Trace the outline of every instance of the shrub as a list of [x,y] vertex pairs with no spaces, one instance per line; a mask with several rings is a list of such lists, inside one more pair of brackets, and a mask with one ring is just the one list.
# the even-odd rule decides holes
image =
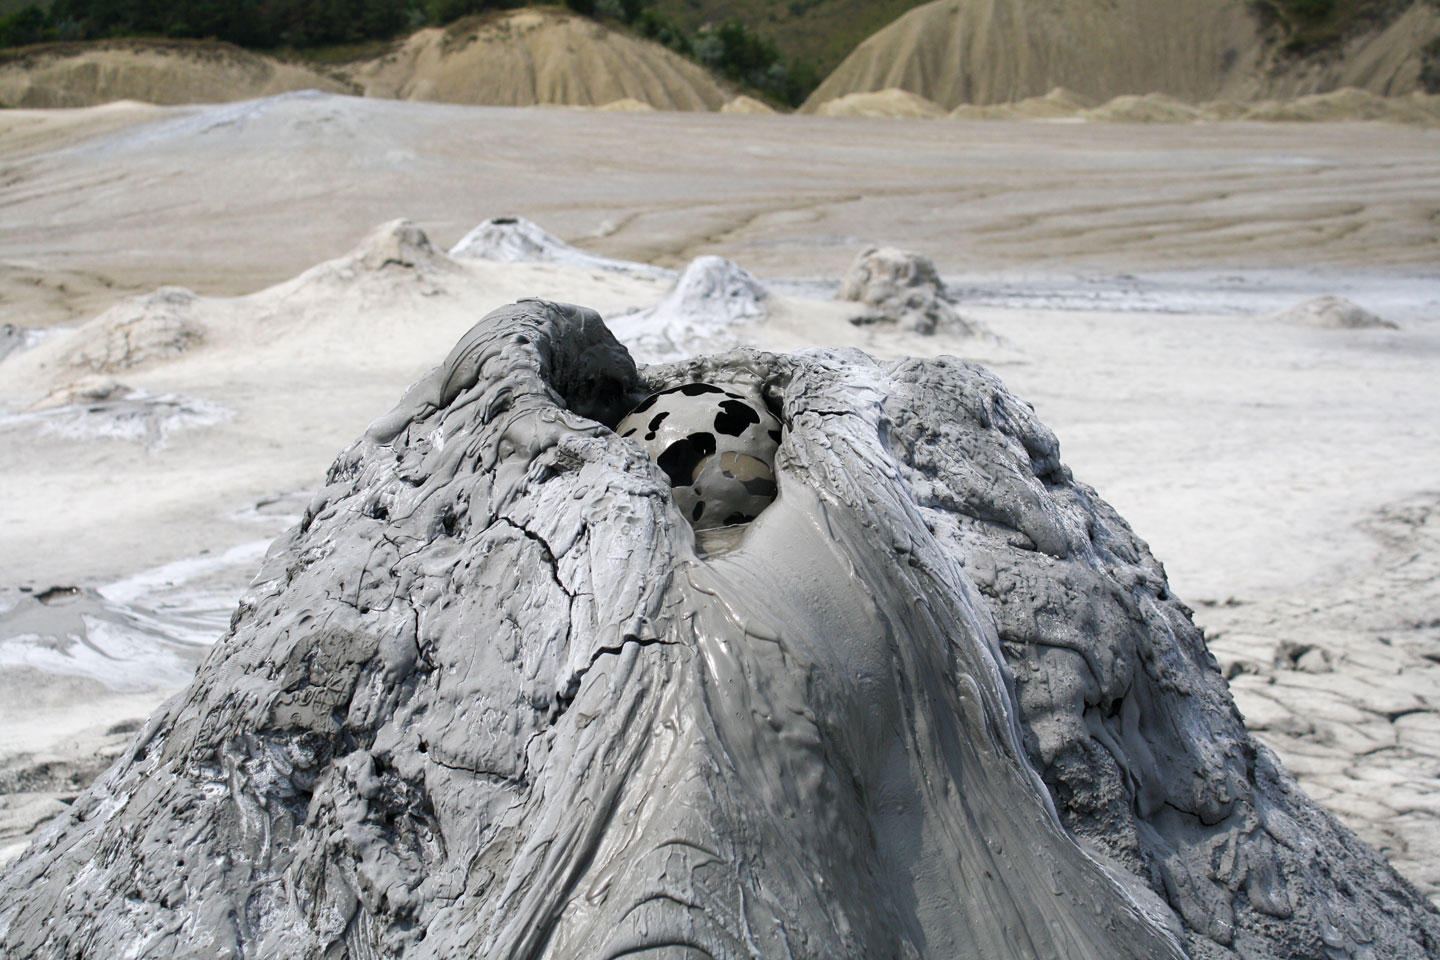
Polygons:
[[53,38],[53,30],[47,16],[39,7],[32,4],[13,14],[0,18],[0,46],[17,46],[43,42]]

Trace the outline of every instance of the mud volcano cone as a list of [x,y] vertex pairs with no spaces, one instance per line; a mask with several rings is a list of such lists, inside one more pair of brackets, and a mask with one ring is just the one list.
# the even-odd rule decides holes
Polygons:
[[[1302,795],[1269,752],[1249,738],[1187,609],[1168,592],[1162,570],[1123,521],[1061,464],[1054,436],[983,368],[949,359],[881,364],[855,351],[784,356],[745,351],[640,371],[591,310],[529,300],[492,313],[335,463],[300,525],[279,542],[192,686],[153,717],[130,751],[8,868],[0,882],[0,952],[11,957],[798,957],[1132,958],[1429,957],[1440,948],[1440,916],[1379,857]],[[784,428],[773,462],[778,499],[723,537],[696,531],[677,508],[666,472],[612,427],[645,396],[693,382],[760,397]]]

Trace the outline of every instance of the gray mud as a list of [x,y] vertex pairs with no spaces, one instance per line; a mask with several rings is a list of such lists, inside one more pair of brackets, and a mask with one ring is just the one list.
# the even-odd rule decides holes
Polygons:
[[701,256],[690,262],[662,301],[652,306],[609,316],[606,322],[635,355],[652,362],[674,361],[702,353],[719,352],[741,346],[741,341],[732,328],[742,324],[763,322],[767,318],[769,293],[759,279],[735,262],[714,256]]
[[[857,352],[735,353],[639,371],[592,311],[531,300],[494,312],[339,459],[298,527],[280,541],[191,686],[152,717],[125,755],[0,876],[0,944],[9,955],[566,957],[1423,958],[1440,952],[1440,915],[1374,852],[1301,793],[1270,752],[1247,736],[1213,657],[1155,561],[1121,518],[1062,466],[1055,437],[987,371],[952,358],[880,364]],[[742,533],[701,554],[659,468],[609,428],[644,394],[690,380],[759,388],[787,429],[775,463],[780,498]]]
[[1235,269],[1223,271],[1179,270],[1119,274],[1089,273],[1075,274],[1020,272],[953,275],[944,279],[958,302],[964,305],[1046,310],[1146,312],[1173,314],[1266,315],[1286,310],[1307,299],[1325,295],[1343,295],[1392,322],[1407,325],[1429,322],[1440,315],[1440,276],[1433,271],[1367,270],[1294,270]]

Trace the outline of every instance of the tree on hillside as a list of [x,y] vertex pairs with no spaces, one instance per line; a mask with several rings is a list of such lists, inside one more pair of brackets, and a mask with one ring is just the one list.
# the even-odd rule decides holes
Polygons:
[[0,18],[0,46],[17,46],[38,43],[55,38],[47,15],[35,5],[30,5],[15,13]]
[[97,39],[132,36],[218,39],[248,47],[313,46],[391,37],[427,18],[419,0],[56,0],[47,12],[33,5],[0,21],[0,44],[15,45],[61,39]]
[[780,101],[796,105],[818,84],[818,78],[792,70],[773,43],[748,28],[738,19],[731,19],[717,29],[702,31],[694,41],[694,52],[698,60],[734,82],[751,87]]

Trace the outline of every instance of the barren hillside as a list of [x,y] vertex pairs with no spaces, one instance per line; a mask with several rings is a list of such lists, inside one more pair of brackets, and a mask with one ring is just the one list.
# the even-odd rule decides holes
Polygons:
[[1063,5],[1035,0],[936,0],[907,13],[863,42],[814,92],[801,109],[814,113],[824,102],[851,94],[896,88],[910,91],[951,109],[961,104],[1005,103],[1043,95],[1059,85],[1098,101],[1124,94],[1163,93],[1189,101],[1296,96],[1350,86],[1388,95],[1408,93],[1421,87],[1427,47],[1440,35],[1440,9],[1420,0],[1385,25],[1361,29],[1346,41],[1301,57],[1284,52],[1285,30],[1245,0],[1067,0]]
[[236,101],[307,88],[394,99],[505,106],[544,105],[599,106],[627,100],[664,110],[716,110],[733,97],[706,69],[654,43],[558,8],[527,8],[459,21],[447,27],[422,29],[383,55],[331,68],[314,68],[216,42],[131,40],[45,45],[0,54],[0,105],[16,107],[77,107],[128,99],[166,105]]
[[117,40],[91,44],[59,44],[24,49],[0,55],[0,106],[43,108],[88,106],[121,100],[136,100],[161,105],[236,101],[307,88],[344,93],[345,85],[304,67],[222,43],[192,41]]
[[715,110],[731,98],[705,69],[658,45],[569,12],[547,8],[529,8],[458,22],[448,27],[417,31],[395,51],[379,59],[357,63],[344,72],[369,96],[471,104],[508,105],[560,104],[598,106],[629,98],[660,109]]

